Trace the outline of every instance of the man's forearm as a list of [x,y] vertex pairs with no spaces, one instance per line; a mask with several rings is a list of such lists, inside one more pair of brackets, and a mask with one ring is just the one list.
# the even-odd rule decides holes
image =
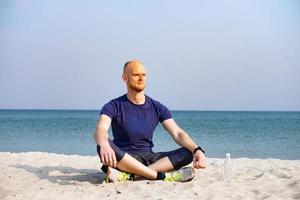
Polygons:
[[101,127],[97,127],[97,128],[94,134],[94,138],[96,143],[97,144],[101,146],[101,144],[108,142],[108,133],[105,129]]
[[197,146],[196,144],[191,138],[185,131],[181,130],[177,135],[177,137],[175,139],[176,143],[186,148],[192,152],[194,151],[194,150]]

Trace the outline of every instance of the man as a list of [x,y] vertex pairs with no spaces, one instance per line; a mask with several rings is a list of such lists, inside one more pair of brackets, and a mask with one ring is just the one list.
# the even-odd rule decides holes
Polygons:
[[[101,111],[94,135],[95,142],[97,143],[97,151],[103,165],[102,169],[107,175],[107,180],[111,179],[113,169],[117,169],[121,172],[118,175],[118,180],[124,180],[133,179],[136,177],[143,177],[152,180],[160,180],[185,182],[193,179],[194,175],[194,169],[205,168],[206,166],[204,151],[201,147],[197,146],[193,140],[176,124],[168,108],[144,94],[146,79],[146,71],[144,65],[139,61],[133,60],[125,63],[122,78],[127,87],[127,94],[117,98],[104,105]],[[183,147],[173,151],[156,153],[152,151],[153,144],[152,139],[153,132],[159,121],[172,137],[176,143]],[[108,131],[111,124],[114,138],[113,142],[108,139]],[[183,167],[193,162],[193,167]]]

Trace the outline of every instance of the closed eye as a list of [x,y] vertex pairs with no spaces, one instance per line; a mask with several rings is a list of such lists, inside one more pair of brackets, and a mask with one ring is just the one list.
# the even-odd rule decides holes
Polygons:
[[141,76],[145,77],[147,75],[144,73],[142,74],[133,74],[133,76]]

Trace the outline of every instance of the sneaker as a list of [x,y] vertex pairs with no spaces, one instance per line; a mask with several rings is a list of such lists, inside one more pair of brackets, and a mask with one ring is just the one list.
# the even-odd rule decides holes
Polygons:
[[109,168],[109,170],[108,170],[104,179],[104,180],[106,183],[119,181],[123,181],[134,180],[134,175],[130,173],[119,171],[113,168]]
[[189,181],[193,179],[195,175],[194,168],[192,167],[185,167],[178,170],[170,172],[165,173],[165,177],[164,181],[173,182],[185,182]]
[[133,178],[133,174],[125,172],[119,172],[117,178],[118,181],[124,181],[133,180],[131,181],[135,180]]

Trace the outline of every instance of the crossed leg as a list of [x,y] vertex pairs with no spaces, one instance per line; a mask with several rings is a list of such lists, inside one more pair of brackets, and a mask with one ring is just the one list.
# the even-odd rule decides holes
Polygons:
[[170,171],[174,169],[172,164],[168,157],[164,157],[160,159],[154,163],[148,166],[146,166],[127,153],[126,152],[124,156],[117,164],[117,168],[123,171],[129,172],[134,174],[140,176],[153,180],[157,179],[157,172],[165,172]]
[[[154,162],[146,166],[141,162],[129,154],[124,152],[117,147],[113,142],[109,140],[111,146],[116,153],[117,161],[117,169],[134,174],[138,176],[144,177],[148,179],[155,180],[157,177],[157,172],[168,172],[173,170],[178,169],[192,162],[193,155],[187,150],[183,148],[178,149],[170,152],[165,152]],[[97,146],[97,151],[100,156],[100,148],[101,147]],[[107,170],[107,174],[110,174],[110,169],[108,166]]]

